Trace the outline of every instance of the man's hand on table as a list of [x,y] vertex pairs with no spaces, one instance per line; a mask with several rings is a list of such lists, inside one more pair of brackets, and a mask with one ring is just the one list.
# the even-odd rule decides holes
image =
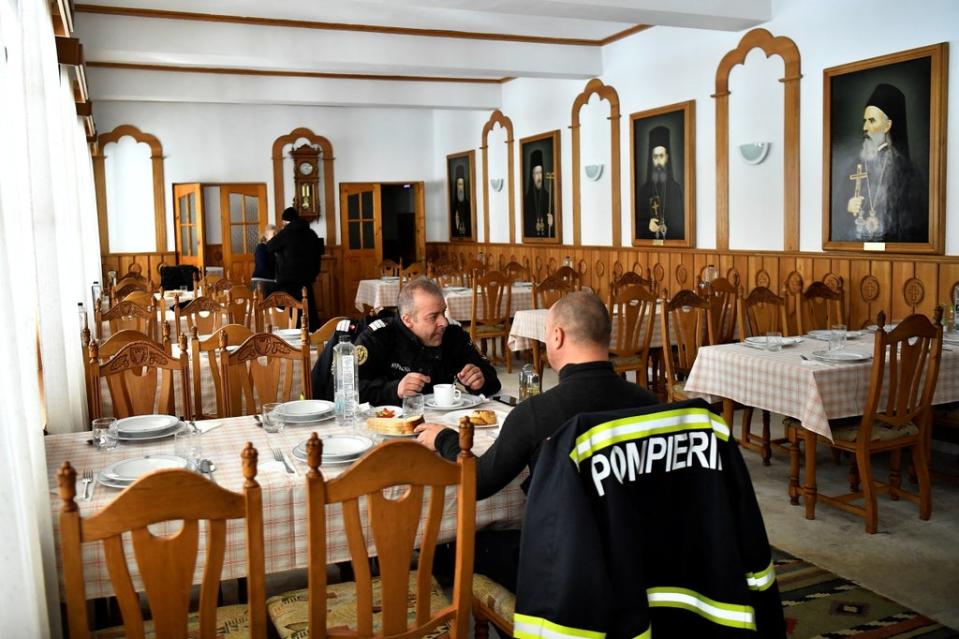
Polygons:
[[420,373],[410,372],[401,379],[397,389],[397,394],[400,399],[414,395],[421,392],[425,385],[430,382],[430,377]]
[[485,383],[485,378],[481,369],[477,366],[473,364],[467,364],[457,376],[457,379],[466,387],[474,391],[478,391],[482,389]]
[[435,442],[437,435],[447,427],[440,424],[432,423],[425,423],[417,426],[414,431],[417,435],[417,441],[432,451],[436,451]]

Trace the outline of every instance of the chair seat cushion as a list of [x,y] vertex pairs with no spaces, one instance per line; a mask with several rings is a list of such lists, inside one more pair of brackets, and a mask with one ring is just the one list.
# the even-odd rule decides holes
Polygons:
[[[274,596],[267,600],[267,612],[281,639],[305,639],[309,636],[308,617],[308,589],[301,589]],[[344,582],[327,586],[326,600],[327,604],[327,629],[349,629],[355,631],[357,615],[356,602],[356,582]],[[373,634],[380,634],[382,613],[380,578],[373,578]],[[450,604],[438,583],[433,578],[430,596],[430,606],[433,614]],[[428,639],[450,633],[448,624],[442,624],[424,637]],[[408,614],[407,619],[409,623],[415,622],[415,596],[411,594],[408,598]],[[411,571],[408,586],[408,593],[416,593],[416,573]]]
[[[881,441],[890,441],[900,438],[918,435],[918,427],[910,421],[900,428],[896,428],[880,421],[874,421],[870,441],[874,442]],[[830,425],[834,441],[853,442],[857,439],[860,421],[858,418],[831,421]],[[786,428],[797,428],[802,426],[800,420],[791,417],[785,417],[783,423]]]
[[515,607],[515,594],[503,586],[484,575],[474,573],[472,585],[472,596],[508,623],[512,624]]
[[[246,604],[237,604],[218,608],[216,612],[216,639],[244,639],[250,636],[249,628],[248,609]],[[100,630],[94,633],[95,639],[122,639],[127,635],[123,626],[117,626]],[[187,639],[200,639],[199,612],[192,612],[188,618]],[[156,639],[156,634],[153,621],[149,620],[144,623],[144,633],[145,639]]]

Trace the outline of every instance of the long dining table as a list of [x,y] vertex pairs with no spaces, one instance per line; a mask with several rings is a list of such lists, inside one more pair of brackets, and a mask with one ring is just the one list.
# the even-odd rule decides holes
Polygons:
[[[507,342],[508,347],[512,352],[530,349],[533,341],[545,342],[545,328],[548,309],[528,309],[517,311],[513,318]],[[656,304],[656,311],[650,344],[651,348],[660,348],[662,344],[661,334],[662,336],[661,321],[659,315],[662,311],[662,302]],[[620,323],[613,318],[611,339],[614,344],[619,331]],[[643,330],[646,329],[648,318],[643,323]]]
[[[257,479],[262,489],[265,543],[266,573],[276,573],[306,567],[308,536],[305,493],[305,475],[307,466],[292,455],[292,449],[315,430],[321,437],[353,431],[337,427],[333,420],[314,426],[289,426],[278,434],[267,434],[251,416],[197,422],[203,456],[215,462],[215,480],[226,489],[242,493],[243,480],[240,454],[246,442],[252,442],[259,452]],[[134,443],[123,442],[114,450],[98,450],[88,443],[89,431],[49,436],[45,440],[51,510],[57,540],[61,502],[57,494],[57,470],[66,459],[78,470],[78,479],[85,469],[98,471],[115,462],[132,457],[174,453],[173,437],[150,442]],[[496,526],[519,527],[525,507],[525,496],[520,487],[525,472],[505,489],[477,504],[477,529]],[[85,544],[83,550],[83,570],[87,599],[111,596],[113,592],[101,544]],[[246,576],[245,537],[241,521],[232,521],[228,523],[225,559],[221,577],[225,580]],[[327,510],[327,533],[328,563],[335,563],[350,560],[342,512],[337,506]],[[100,510],[120,494],[119,490],[95,484],[91,500],[81,500],[83,484],[78,480],[78,503],[81,516],[86,517]],[[440,542],[448,542],[455,538],[455,498],[447,500],[440,532]],[[476,428],[473,453],[479,455],[491,447],[499,428],[486,429]],[[201,583],[206,539],[201,533],[193,584]],[[133,555],[132,545],[127,543],[125,549],[135,588],[142,592],[142,585]],[[288,473],[281,462],[273,459],[272,448],[284,451],[296,470],[295,474]],[[150,528],[156,534],[172,534],[180,528],[178,522],[166,522]],[[344,466],[322,466],[321,470],[327,479],[336,477],[346,470]],[[444,414],[427,411],[427,421],[441,421]],[[503,411],[505,407],[495,402],[495,406],[479,405]],[[57,547],[58,568],[62,576],[61,558]],[[371,554],[376,551],[369,539]],[[365,513],[365,503],[361,502],[361,511]]]
[[[388,277],[379,279],[361,280],[358,284],[354,306],[361,311],[367,306],[377,309],[395,306],[400,287],[398,278]],[[472,289],[468,287],[454,287],[443,288],[444,299],[447,305],[447,316],[458,321],[470,321],[472,310]],[[533,282],[514,282],[511,288],[511,315],[532,308]],[[477,311],[482,313],[482,307]]]
[[[829,420],[861,415],[869,392],[872,359],[851,363],[834,363],[817,360],[812,353],[828,349],[827,342],[807,337],[797,344],[783,347],[781,351],[770,351],[741,343],[701,347],[685,385],[686,393],[703,397],[710,401],[724,400],[724,411],[730,416],[735,403],[799,419],[804,428],[833,440]],[[959,342],[944,345],[933,403],[939,404],[959,401]],[[874,335],[867,333],[847,341],[846,350],[871,356],[874,348]],[[879,404],[885,401],[885,390]]]

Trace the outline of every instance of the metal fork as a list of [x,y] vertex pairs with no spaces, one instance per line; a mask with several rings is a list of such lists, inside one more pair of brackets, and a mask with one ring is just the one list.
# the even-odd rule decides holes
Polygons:
[[290,466],[282,452],[279,448],[274,447],[272,450],[274,458],[277,462],[282,462],[285,468],[287,473],[291,474],[295,474],[295,470]]
[[88,469],[83,471],[82,477],[82,481],[84,485],[83,497],[85,501],[89,501],[92,497],[92,494],[90,494],[90,487],[93,481],[93,471]]

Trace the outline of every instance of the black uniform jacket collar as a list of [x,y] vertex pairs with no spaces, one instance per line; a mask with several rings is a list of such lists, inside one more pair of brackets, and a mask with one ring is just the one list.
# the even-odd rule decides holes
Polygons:
[[606,360],[604,361],[599,361],[580,363],[573,363],[565,365],[559,372],[559,378],[560,382],[566,382],[578,378],[591,376],[604,373],[613,373],[614,371],[611,361]]

